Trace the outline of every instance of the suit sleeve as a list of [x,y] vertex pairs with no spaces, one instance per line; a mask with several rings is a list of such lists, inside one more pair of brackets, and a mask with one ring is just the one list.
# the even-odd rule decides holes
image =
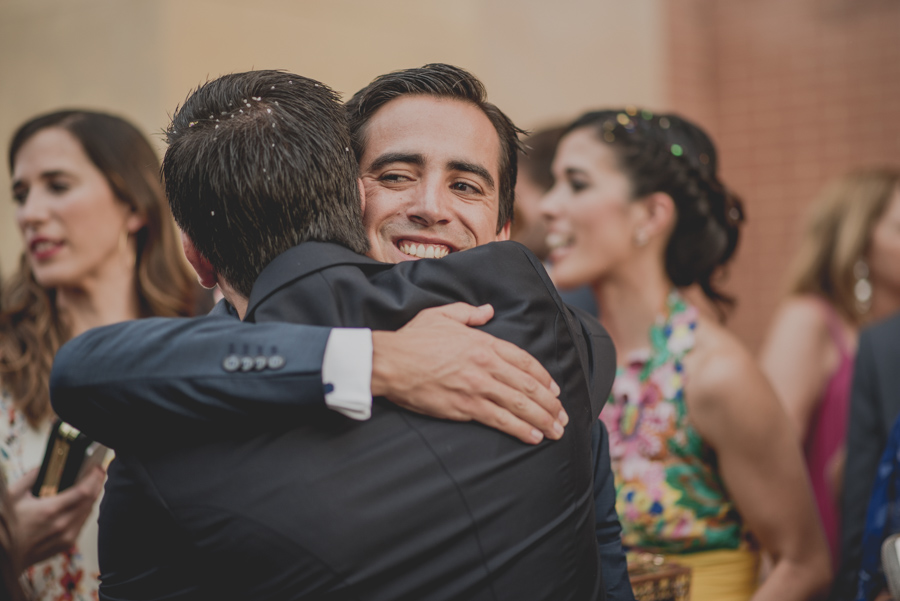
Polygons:
[[609,397],[616,371],[616,350],[609,335],[596,318],[582,309],[576,307],[568,306],[580,328],[580,336],[586,341],[586,349],[584,362],[591,396],[591,406],[593,417],[597,419]]
[[851,392],[847,438],[847,457],[841,496],[842,515],[841,526],[841,565],[836,576],[832,599],[852,599],[856,592],[856,584],[860,563],[862,538],[869,498],[880,458],[886,441],[881,433],[884,429],[881,423],[881,400],[878,393],[877,367],[872,340],[872,330],[866,330],[860,337]]
[[592,455],[594,464],[594,496],[596,523],[596,535],[602,574],[608,601],[635,601],[628,575],[626,559],[621,542],[621,527],[616,510],[616,491],[610,461],[608,433],[603,422],[597,419],[592,429],[591,436]]
[[125,322],[92,330],[66,343],[56,355],[50,381],[52,405],[57,414],[92,438],[117,450],[129,450],[161,441],[195,440],[200,436],[245,431],[299,419],[305,408],[325,406],[321,367],[330,328],[289,324],[247,324],[229,317],[211,316],[191,319],[154,318]]

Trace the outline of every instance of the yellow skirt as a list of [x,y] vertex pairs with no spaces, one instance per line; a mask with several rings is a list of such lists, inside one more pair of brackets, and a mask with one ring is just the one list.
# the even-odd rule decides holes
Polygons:
[[759,555],[757,551],[743,550],[718,550],[665,556],[666,560],[692,568],[690,591],[690,601],[748,601],[757,589],[759,578]]

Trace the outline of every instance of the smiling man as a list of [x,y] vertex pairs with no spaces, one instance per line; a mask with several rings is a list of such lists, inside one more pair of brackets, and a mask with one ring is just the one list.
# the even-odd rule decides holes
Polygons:
[[[370,421],[353,426],[320,417],[303,428],[306,454],[290,454],[291,487],[313,468],[315,488],[297,490],[304,502],[290,510],[299,524],[281,533],[297,537],[325,566],[302,557],[315,576],[273,557],[264,569],[290,582],[291,590],[380,599],[518,599],[603,598],[605,587],[614,599],[629,599],[612,497],[605,499],[594,541],[586,541],[584,527],[592,523],[590,437],[595,435],[596,486],[607,492],[612,484],[596,417],[611,383],[611,345],[595,324],[581,323],[563,307],[539,263],[519,246],[479,245],[507,238],[515,183],[517,130],[501,112],[485,102],[482,84],[467,72],[443,64],[381,76],[348,103],[353,147],[361,162],[365,230],[373,259],[407,264],[392,268],[331,245],[304,242],[272,259],[247,293],[235,288],[206,250],[188,240],[187,251],[203,281],[223,284],[228,299],[246,321],[293,321],[396,328],[419,309],[455,300],[494,303],[497,317],[485,328],[537,354],[562,386],[561,401],[574,420],[562,440],[533,447],[476,426],[430,420],[378,403]],[[116,438],[126,450],[142,437],[127,426],[164,430],[190,449],[197,442],[176,436],[189,431],[196,438],[235,436],[235,427],[281,429],[299,414],[284,407],[295,380],[235,363],[234,376],[212,377],[209,369],[184,369],[184,363],[224,348],[252,348],[280,332],[217,323],[201,332],[193,324],[129,324],[90,334],[62,351],[53,381],[56,410],[101,440]],[[201,548],[201,562],[209,561],[210,541],[224,545],[228,562],[260,548],[261,539],[277,546],[279,538],[252,538],[237,551],[215,531],[178,523]],[[167,187],[188,200],[195,195],[179,189],[190,155],[167,155]],[[198,238],[224,209],[218,207],[189,219],[173,211],[190,238]],[[208,112],[207,102],[190,98],[175,121],[183,125]],[[169,511],[198,497],[154,484]],[[163,378],[121,377],[128,371],[152,372],[157,363],[178,365]],[[272,109],[268,82],[242,93]],[[182,456],[164,452],[166,468],[198,473]],[[237,482],[242,511],[253,510],[255,490]],[[210,145],[208,123],[182,134]],[[83,376],[82,367],[104,361],[108,367],[100,378]],[[211,231],[215,240],[243,238],[230,222],[230,231]],[[130,570],[112,575],[121,587],[135,586]],[[257,142],[245,135],[228,152],[239,153]],[[279,172],[305,191],[303,174]],[[445,352],[441,335],[432,338],[433,354]],[[274,172],[277,166],[265,151],[257,159]],[[242,155],[228,158],[230,163],[257,164]],[[241,206],[248,194],[220,199]],[[443,375],[448,382],[469,377],[462,372]],[[196,549],[177,551],[194,563]],[[235,540],[233,529],[225,519],[226,539]],[[182,565],[165,565],[184,579]],[[442,261],[406,262],[432,255]],[[406,356],[410,366],[420,358],[413,351]],[[254,582],[253,592],[274,590]],[[206,486],[204,474],[190,488]],[[417,127],[406,127],[405,113]],[[257,486],[270,487],[256,475]]]

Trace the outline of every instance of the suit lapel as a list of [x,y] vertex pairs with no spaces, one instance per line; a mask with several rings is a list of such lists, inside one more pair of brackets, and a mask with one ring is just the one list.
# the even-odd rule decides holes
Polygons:
[[251,291],[245,320],[251,320],[255,309],[264,301],[281,288],[295,281],[327,268],[339,265],[357,265],[365,271],[378,271],[391,268],[392,265],[378,262],[358,254],[338,244],[321,242],[305,242],[286,251],[269,263],[257,279]]

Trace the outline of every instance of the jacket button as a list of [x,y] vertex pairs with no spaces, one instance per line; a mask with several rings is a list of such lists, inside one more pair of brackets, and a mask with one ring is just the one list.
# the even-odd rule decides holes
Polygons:
[[246,356],[241,358],[241,370],[244,372],[252,371],[255,365],[255,360],[251,357]]
[[240,358],[236,355],[229,355],[223,360],[222,365],[223,369],[227,372],[234,372],[238,370],[241,366],[241,362]]
[[285,360],[282,356],[278,355],[274,355],[268,358],[268,367],[273,370],[277,370],[281,368],[285,365]]
[[254,369],[257,371],[261,371],[265,369],[268,361],[267,357],[263,356],[257,356],[254,360]]

